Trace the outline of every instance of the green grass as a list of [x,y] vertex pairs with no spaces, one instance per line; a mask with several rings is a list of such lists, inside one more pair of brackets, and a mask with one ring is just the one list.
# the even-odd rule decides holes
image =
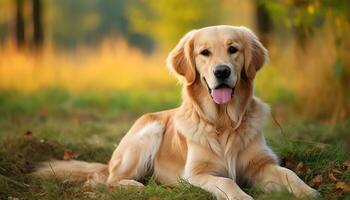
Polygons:
[[[107,163],[112,152],[135,119],[143,113],[157,111],[177,106],[180,101],[179,88],[172,90],[140,92],[131,94],[125,91],[119,91],[114,94],[99,92],[85,94],[73,95],[58,89],[53,89],[32,94],[21,94],[14,92],[0,92],[0,199],[9,199],[13,198],[26,199],[157,199],[214,199],[210,194],[183,181],[174,187],[161,185],[150,179],[146,187],[141,189],[131,187],[114,190],[101,186],[94,190],[82,186],[81,184],[39,179],[28,175],[37,163],[49,159],[63,159],[64,150],[69,149],[79,154],[78,159]],[[343,182],[350,183],[350,171],[342,164],[350,159],[349,136],[350,120],[333,126],[323,124],[319,122],[300,120],[282,124],[282,131],[271,121],[265,132],[268,138],[268,142],[281,158],[282,165],[292,169],[304,180],[320,191],[322,195],[321,199],[350,199],[350,194],[336,188],[336,182]],[[244,188],[247,192],[257,199],[295,199],[292,195],[285,193],[264,194],[256,188]],[[322,177],[321,183],[315,183],[312,179],[318,175]],[[336,181],[329,179],[330,172],[336,177]]]

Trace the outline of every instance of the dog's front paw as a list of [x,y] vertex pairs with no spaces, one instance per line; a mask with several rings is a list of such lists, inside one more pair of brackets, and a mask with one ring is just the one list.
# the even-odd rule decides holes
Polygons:
[[307,198],[305,197],[313,198],[320,197],[321,195],[318,191],[310,187],[304,187],[304,188],[297,192],[295,192],[295,195],[299,198]]
[[311,187],[309,191],[308,191],[306,196],[314,198],[319,197],[322,195],[316,190],[312,188]]
[[122,187],[125,186],[134,186],[139,187],[143,187],[145,186],[141,183],[137,181],[133,180],[132,180],[122,179],[124,180],[120,180],[118,183],[118,186]]
[[242,195],[239,195],[238,197],[238,195],[230,197],[229,200],[254,200],[253,197],[250,196],[246,194]]

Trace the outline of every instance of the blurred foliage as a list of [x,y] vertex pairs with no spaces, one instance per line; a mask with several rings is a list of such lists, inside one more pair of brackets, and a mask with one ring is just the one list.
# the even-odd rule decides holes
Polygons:
[[48,18],[47,25],[52,32],[55,41],[59,44],[73,46],[79,43],[85,43],[95,44],[108,35],[124,37],[132,44],[136,44],[145,50],[149,50],[153,48],[153,44],[149,37],[133,32],[128,29],[129,24],[129,20],[127,17],[127,13],[125,13],[130,2],[122,0],[103,0],[105,1],[93,0],[86,1],[84,0],[62,0],[58,1],[54,0],[45,1],[47,4],[47,8],[52,10],[48,13],[52,16]]
[[[175,45],[176,41],[187,31],[195,28],[222,23],[249,24],[249,13],[233,7],[239,3],[241,7],[249,7],[249,2],[242,2],[238,0],[221,0],[215,1],[207,0],[201,1],[197,0],[191,1],[185,1],[163,0],[159,1],[149,0],[91,0],[87,1],[83,0],[41,0],[44,7],[43,13],[45,25],[45,34],[50,42],[59,47],[75,47],[82,44],[95,45],[106,37],[121,37],[126,38],[129,43],[140,48],[145,52],[151,52],[156,46],[161,47],[167,47]],[[0,41],[4,41],[13,35],[15,28],[14,24],[15,18],[15,1],[7,0],[0,1]],[[24,14],[27,23],[31,17],[30,0],[24,0],[25,4]],[[27,35],[31,34],[29,29]]]
[[[315,103],[317,111],[311,109],[311,112],[316,112],[330,115],[333,121],[342,120],[349,116],[350,108],[350,42],[350,38],[348,33],[350,29],[350,1],[343,0],[258,0],[256,1],[265,7],[274,22],[275,29],[281,30],[285,29],[293,32],[301,51],[306,54],[310,53],[309,49],[310,44],[315,38],[319,40],[318,42],[319,48],[328,48],[331,59],[331,63],[322,67],[323,73],[316,72],[320,79],[324,81],[322,84],[324,86],[321,90],[320,85],[316,86],[325,94],[318,97],[324,98],[333,97],[333,101],[323,102],[322,105]],[[305,60],[301,59],[300,65],[305,65]],[[321,66],[315,66],[314,71],[318,71]],[[327,72],[323,71],[326,68],[330,68]],[[319,49],[314,49],[315,52],[320,51]],[[310,98],[316,98],[312,94]],[[296,54],[300,59],[301,55]],[[309,84],[313,81],[308,80]],[[305,59],[311,59],[306,56]]]
[[[126,13],[127,8],[132,1],[118,0],[105,0],[101,1],[97,0],[91,0],[87,1],[83,0],[59,0],[43,0],[45,31],[49,38],[50,42],[55,42],[55,45],[59,47],[74,47],[79,44],[84,44],[95,45],[101,41],[104,38],[111,35],[123,37],[127,39],[130,44],[136,45],[146,51],[152,49],[155,43],[146,35],[133,32],[128,28],[129,24],[129,20]],[[7,0],[1,0],[0,5],[0,40],[5,40],[13,34],[15,17],[14,13],[15,7],[15,1]],[[24,14],[27,22],[31,15],[30,4],[31,0],[24,0],[25,4]]]
[[0,2],[0,41],[1,39],[4,40],[9,34],[10,36],[11,31],[9,28],[9,24],[7,23],[11,17],[12,13],[13,13],[11,9],[10,10],[12,2],[13,1],[7,0],[3,0],[1,1]]
[[[350,26],[349,22],[350,2],[345,0],[251,0],[247,1],[231,0],[205,1],[163,0],[103,0],[73,0],[42,0],[45,9],[43,9],[45,42],[43,50],[39,56],[30,48],[16,49],[14,37],[15,33],[15,1],[4,0],[0,1],[0,89],[21,91],[27,93],[50,88],[61,88],[73,93],[80,93],[86,91],[103,91],[126,90],[145,91],[151,88],[155,90],[167,90],[172,97],[179,95],[177,89],[173,90],[176,81],[167,73],[164,62],[166,55],[184,33],[192,29],[217,24],[245,25],[254,30],[264,40],[270,40],[265,44],[269,50],[270,61],[267,67],[258,74],[256,81],[256,95],[272,104],[279,118],[284,118],[292,111],[316,119],[332,122],[342,121],[349,117],[350,103]],[[25,34],[31,39],[31,0],[24,0],[25,4],[24,14],[25,22],[29,24]],[[268,23],[258,19],[258,10],[262,7],[267,19],[272,21]],[[267,24],[272,24],[271,28],[266,28],[264,33],[259,29]]]
[[288,27],[303,27],[311,31],[316,28],[320,27],[324,25],[327,18],[331,16],[334,20],[341,20],[338,18],[342,18],[342,20],[350,20],[350,2],[346,0],[271,0],[258,0],[258,2],[264,5],[268,10],[272,17],[276,22],[280,22]]
[[182,0],[139,0],[136,4],[136,2],[129,8],[128,17],[130,20],[132,25],[131,29],[148,35],[159,42],[166,47],[173,47],[180,38],[183,35],[190,30],[201,27],[218,24],[220,16],[220,1],[204,0],[194,0],[190,1]]

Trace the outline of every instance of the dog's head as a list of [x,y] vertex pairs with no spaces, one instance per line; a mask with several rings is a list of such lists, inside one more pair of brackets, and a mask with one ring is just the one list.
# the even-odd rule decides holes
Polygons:
[[245,106],[243,101],[247,101],[252,95],[252,83],[256,73],[264,65],[267,58],[267,51],[259,41],[253,32],[244,27],[226,26],[223,25],[219,26],[214,26],[191,31],[184,36],[168,56],[167,61],[167,65],[175,74],[179,76],[186,88],[196,87],[197,88],[206,89],[206,93],[216,105],[227,105],[231,103],[238,104],[235,106]]

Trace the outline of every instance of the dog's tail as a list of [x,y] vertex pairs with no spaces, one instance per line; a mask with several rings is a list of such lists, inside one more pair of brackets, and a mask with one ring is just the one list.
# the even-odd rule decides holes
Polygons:
[[102,183],[102,184],[106,183],[108,175],[108,165],[99,163],[92,163],[81,161],[73,160],[67,161],[54,160],[50,161],[44,162],[38,166],[32,174],[41,177],[49,179],[67,180],[74,182],[85,182],[85,184],[94,185],[98,183]]

